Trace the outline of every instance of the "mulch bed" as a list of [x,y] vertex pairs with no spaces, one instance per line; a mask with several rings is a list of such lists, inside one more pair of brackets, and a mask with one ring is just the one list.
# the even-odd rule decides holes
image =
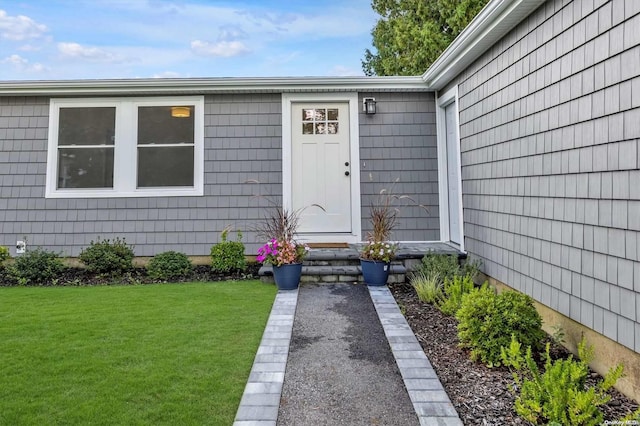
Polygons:
[[[66,268],[63,273],[59,275],[55,282],[49,282],[41,286],[86,286],[122,284],[129,284],[133,285],[158,283],[167,282],[160,280],[155,280],[148,276],[145,268],[134,268],[121,275],[115,276],[91,273],[81,268]],[[194,267],[192,273],[188,276],[170,280],[172,282],[191,282],[198,281],[202,282],[249,279],[258,279],[258,271],[261,265],[254,263],[250,263],[244,272],[237,271],[229,274],[221,274],[213,271],[210,266],[202,265]],[[5,275],[5,271],[0,271],[0,286],[12,286],[16,285]]]
[[[515,399],[508,386],[513,383],[512,375],[507,368],[489,368],[478,362],[471,362],[468,351],[458,347],[457,328],[457,320],[442,313],[436,308],[419,300],[413,288],[408,284],[397,284],[389,286],[391,291],[434,368],[461,419],[465,425],[525,425],[530,423],[518,417],[513,407]],[[612,400],[605,406],[601,407],[606,420],[618,420],[637,409],[638,404],[613,389],[610,393]],[[551,355],[554,359],[570,355],[563,347],[552,343]],[[594,382],[601,378],[597,373],[592,373],[589,381]]]

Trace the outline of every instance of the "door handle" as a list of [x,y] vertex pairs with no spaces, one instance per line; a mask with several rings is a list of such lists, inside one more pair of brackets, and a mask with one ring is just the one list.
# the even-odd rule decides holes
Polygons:
[[345,166],[349,166],[351,164],[348,162],[349,161],[345,162]]
[[348,171],[346,171],[344,172],[345,176],[349,176],[350,174],[350,172]]

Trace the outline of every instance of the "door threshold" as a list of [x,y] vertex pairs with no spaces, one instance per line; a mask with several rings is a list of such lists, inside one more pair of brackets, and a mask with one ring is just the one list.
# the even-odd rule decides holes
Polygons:
[[306,244],[311,248],[319,249],[328,248],[349,248],[349,244],[344,242],[312,242]]

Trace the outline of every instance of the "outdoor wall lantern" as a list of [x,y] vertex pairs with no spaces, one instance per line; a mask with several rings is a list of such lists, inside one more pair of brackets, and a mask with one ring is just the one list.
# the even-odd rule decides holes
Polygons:
[[376,114],[376,102],[375,98],[364,98],[363,101],[363,111],[367,114],[372,114],[370,115]]
[[189,107],[181,106],[174,106],[176,107],[171,107],[171,116],[174,117],[179,118],[183,118],[190,117],[191,112]]

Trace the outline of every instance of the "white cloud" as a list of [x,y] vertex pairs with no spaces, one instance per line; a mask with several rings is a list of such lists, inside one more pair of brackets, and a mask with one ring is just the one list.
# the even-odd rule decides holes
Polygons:
[[23,66],[27,64],[28,62],[26,59],[16,54],[14,54],[10,56],[5,58],[2,62],[16,66]]
[[32,39],[42,37],[47,30],[46,25],[37,23],[32,19],[26,16],[21,15],[15,16],[9,16],[4,10],[0,9],[0,39],[5,39],[15,41],[20,41],[28,39]]
[[20,71],[31,72],[41,72],[45,70],[45,67],[39,63],[35,63],[31,64],[27,59],[20,56],[21,55],[13,54],[3,59],[0,63],[8,64]]
[[81,59],[94,62],[103,62],[116,63],[123,62],[124,58],[120,55],[117,55],[102,49],[96,47],[84,46],[77,43],[72,43],[62,42],[58,44],[58,51],[65,57],[70,58]]
[[249,53],[250,49],[241,41],[230,41],[222,40],[214,43],[198,40],[193,40],[191,43],[191,48],[193,52],[199,55],[205,56],[228,57],[238,56],[244,54]]
[[36,52],[42,50],[43,46],[41,45],[26,44],[19,47],[18,46],[18,50],[25,52]]

